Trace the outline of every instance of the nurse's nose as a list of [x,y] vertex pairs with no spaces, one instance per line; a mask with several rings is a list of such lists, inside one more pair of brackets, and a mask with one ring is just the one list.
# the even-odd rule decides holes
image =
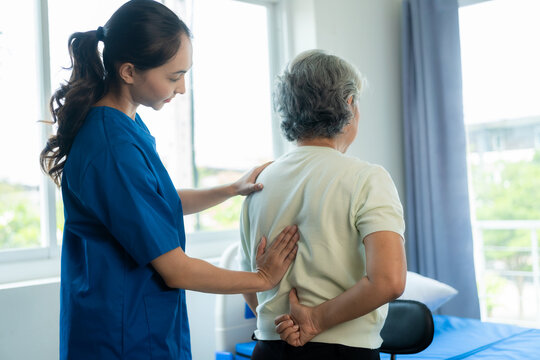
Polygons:
[[175,93],[184,94],[186,90],[185,85],[185,79],[182,75],[182,78],[177,82],[177,86],[175,90]]

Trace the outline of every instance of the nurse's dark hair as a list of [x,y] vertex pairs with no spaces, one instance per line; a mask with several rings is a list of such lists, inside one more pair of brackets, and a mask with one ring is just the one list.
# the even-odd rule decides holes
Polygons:
[[[105,95],[111,84],[118,80],[117,71],[118,66],[123,63],[132,63],[137,70],[142,71],[161,66],[174,57],[180,47],[181,35],[191,36],[191,32],[178,16],[165,6],[153,0],[131,0],[120,7],[102,28],[85,32],[76,32],[69,37],[68,44],[72,72],[69,80],[54,93],[50,101],[50,109],[52,116],[52,124],[57,124],[56,134],[50,137],[40,155],[41,168],[60,186],[64,166],[74,140],[85,119],[90,108]],[[102,54],[98,46],[100,40],[104,42]]]

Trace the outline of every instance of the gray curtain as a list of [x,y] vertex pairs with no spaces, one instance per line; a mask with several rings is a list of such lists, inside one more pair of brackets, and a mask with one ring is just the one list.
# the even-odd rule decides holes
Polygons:
[[406,191],[407,253],[409,269],[451,285],[459,291],[458,295],[440,308],[440,314],[479,318],[480,314],[474,269],[472,231],[470,219],[466,156],[466,139],[463,116],[460,47],[457,0],[403,0],[402,63]]

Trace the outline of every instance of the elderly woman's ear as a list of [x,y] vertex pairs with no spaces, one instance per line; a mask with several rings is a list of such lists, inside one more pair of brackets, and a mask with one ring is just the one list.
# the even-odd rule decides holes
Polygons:
[[358,110],[356,106],[356,101],[355,103],[354,95],[350,95],[347,99],[347,104],[348,104],[350,109],[352,113],[353,119],[356,115],[356,113]]

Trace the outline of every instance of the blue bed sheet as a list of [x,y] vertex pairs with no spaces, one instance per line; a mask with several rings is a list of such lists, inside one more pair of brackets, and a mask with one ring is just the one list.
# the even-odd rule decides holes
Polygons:
[[[540,329],[534,329],[505,324],[482,322],[478,320],[449,316],[433,315],[435,332],[432,344],[426,349],[418,354],[406,355],[398,355],[396,359],[451,360],[540,360]],[[236,345],[236,359],[249,359],[256,342],[250,342]],[[381,359],[386,360],[391,357],[387,354],[381,354]]]
[[[478,320],[448,316],[434,315],[435,332],[432,344],[426,349],[418,354],[408,355],[398,355],[397,359],[413,359],[436,360],[440,359],[453,360],[465,359],[470,360],[505,359],[540,359],[540,329],[533,329],[505,324],[482,322]],[[389,359],[389,355],[381,353],[381,359]]]

